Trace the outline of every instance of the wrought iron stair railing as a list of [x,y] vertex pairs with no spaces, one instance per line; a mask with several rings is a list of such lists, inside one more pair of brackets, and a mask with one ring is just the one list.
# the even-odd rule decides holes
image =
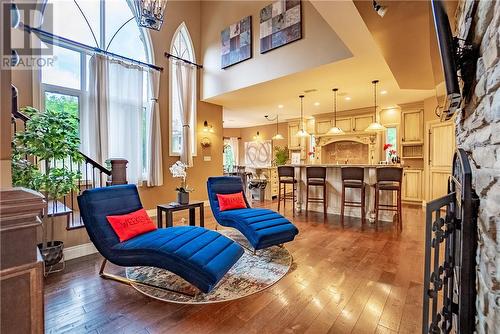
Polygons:
[[[121,171],[119,172],[114,170],[114,161],[126,161],[122,159],[108,160],[110,168],[105,167],[81,152],[82,161],[76,162],[69,158],[52,162],[52,167],[61,166],[67,167],[72,171],[80,171],[80,176],[77,182],[77,191],[73,190],[67,195],[61,198],[57,201],[50,201],[48,204],[47,215],[56,217],[61,216],[66,218],[66,229],[70,230],[84,227],[83,222],[80,217],[77,201],[76,197],[84,190],[115,184],[121,184],[126,183],[126,178],[115,178],[113,181],[113,174],[126,175]],[[30,117],[17,110],[12,110],[11,115],[11,127],[14,134],[20,131],[25,131],[26,125]],[[25,157],[43,170],[44,169],[37,156]],[[121,163],[119,168],[125,168]]]
[[471,185],[472,173],[466,152],[458,148],[453,159],[453,170],[448,185],[448,194],[426,204],[426,233],[424,279],[422,333],[427,334],[453,333],[464,334],[473,333],[475,324],[475,301],[476,295],[475,280],[476,276],[477,216],[479,201]]

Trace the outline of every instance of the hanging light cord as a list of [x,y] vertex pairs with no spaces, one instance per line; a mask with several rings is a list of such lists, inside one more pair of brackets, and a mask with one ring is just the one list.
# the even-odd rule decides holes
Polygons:
[[337,107],[337,90],[339,89],[335,88],[333,89],[334,93],[334,127],[336,127],[336,123]]
[[374,101],[375,103],[374,108],[375,118],[375,122],[377,122],[377,86],[378,80],[374,80],[373,82],[374,86]]
[[300,95],[302,96],[299,96],[301,100],[301,131],[304,132],[304,128],[303,111],[303,101],[304,95]]

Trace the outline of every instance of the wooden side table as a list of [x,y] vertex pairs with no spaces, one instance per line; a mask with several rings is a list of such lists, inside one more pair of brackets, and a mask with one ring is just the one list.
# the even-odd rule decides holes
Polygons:
[[158,228],[163,228],[163,214],[166,213],[166,227],[173,227],[173,212],[189,209],[189,226],[196,226],[196,208],[199,208],[199,218],[200,226],[204,227],[204,201],[193,201],[186,205],[176,204],[162,204],[157,206],[157,220]]

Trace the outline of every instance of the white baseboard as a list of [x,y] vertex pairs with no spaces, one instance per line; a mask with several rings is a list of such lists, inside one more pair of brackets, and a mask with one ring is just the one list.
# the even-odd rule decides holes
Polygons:
[[83,244],[71,247],[66,248],[65,247],[63,251],[65,260],[69,260],[93,254],[98,252],[93,243],[85,243],[87,244]]

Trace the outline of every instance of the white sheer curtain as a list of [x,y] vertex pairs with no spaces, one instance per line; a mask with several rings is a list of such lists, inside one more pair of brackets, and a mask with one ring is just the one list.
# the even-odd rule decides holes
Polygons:
[[229,141],[232,148],[235,165],[239,165],[239,139],[236,137],[230,137]]
[[175,72],[175,78],[177,82],[178,90],[174,93],[178,94],[179,108],[181,113],[182,123],[182,140],[180,161],[191,167],[193,162],[192,155],[192,146],[194,138],[192,138],[192,132],[190,128],[193,115],[195,115],[196,101],[196,96],[197,70],[195,66],[181,61],[172,60],[173,62],[173,68]]
[[117,60],[113,60],[101,55],[94,55],[90,61],[89,70],[90,84],[87,107],[81,116],[81,127],[82,151],[103,165],[108,158],[123,158],[128,160],[127,173],[127,179],[129,183],[140,184],[143,180],[143,117],[144,113],[143,94],[143,67],[129,64]]
[[147,186],[161,186],[163,182],[162,153],[160,119],[160,113],[158,100],[159,92],[159,88],[160,72],[152,69],[148,73],[148,98],[150,102],[149,109],[147,115],[147,128],[146,175]]

